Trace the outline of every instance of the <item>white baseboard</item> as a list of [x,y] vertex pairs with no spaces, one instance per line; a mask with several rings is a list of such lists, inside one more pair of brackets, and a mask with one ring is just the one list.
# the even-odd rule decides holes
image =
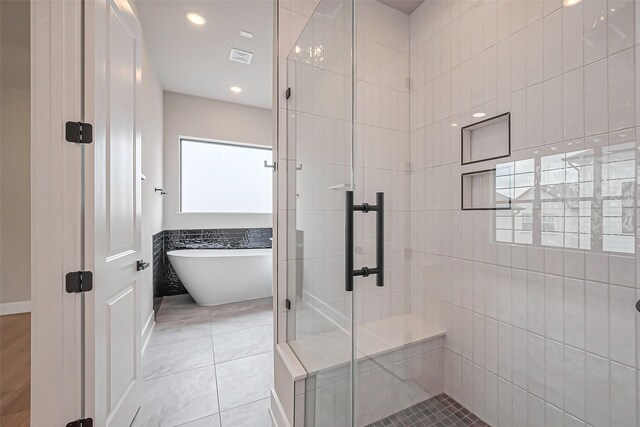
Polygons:
[[0,304],[0,315],[6,315],[24,313],[31,313],[31,301],[21,301],[23,302],[6,303]]
[[142,346],[142,353],[143,355],[147,346],[152,334],[155,324],[154,315],[154,311],[152,311],[149,316],[147,320],[143,329],[141,338]]
[[271,388],[271,403],[269,408],[269,412],[271,416],[272,423],[274,427],[291,427],[291,426],[286,417],[284,410],[274,389],[275,388]]

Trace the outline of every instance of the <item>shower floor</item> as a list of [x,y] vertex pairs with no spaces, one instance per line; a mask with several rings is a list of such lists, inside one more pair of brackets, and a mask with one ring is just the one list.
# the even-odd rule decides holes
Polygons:
[[481,420],[449,396],[443,393],[376,422],[366,427],[404,427],[415,426],[432,427],[459,426],[488,427],[489,425]]

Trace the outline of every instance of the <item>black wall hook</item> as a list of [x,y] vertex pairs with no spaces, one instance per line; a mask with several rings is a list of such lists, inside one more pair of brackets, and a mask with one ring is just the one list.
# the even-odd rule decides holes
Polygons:
[[162,188],[159,188],[155,187],[154,190],[156,192],[160,192],[160,195],[165,195],[169,193],[165,192]]

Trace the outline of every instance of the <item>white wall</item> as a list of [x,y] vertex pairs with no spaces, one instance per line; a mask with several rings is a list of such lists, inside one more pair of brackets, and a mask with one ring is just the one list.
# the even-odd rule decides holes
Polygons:
[[13,303],[31,300],[30,275],[31,242],[30,223],[30,141],[31,113],[30,68],[29,1],[1,1],[2,30],[0,35],[2,56],[0,72],[0,109],[1,113],[0,134],[1,181],[0,198],[0,242],[1,273],[0,280],[0,303]]
[[[409,88],[407,82],[409,71],[409,16],[377,1],[364,1],[356,2],[357,98],[355,102],[357,117],[357,135],[355,159],[355,187],[354,196],[357,203],[364,201],[374,204],[377,192],[385,192],[385,225],[384,234],[385,256],[385,287],[375,287],[375,277],[357,279],[358,286],[369,288],[370,292],[354,293],[357,304],[357,323],[369,322],[409,312],[407,266],[405,254],[408,237],[407,213],[409,206],[409,172],[407,168],[409,160]],[[367,216],[357,218],[362,228],[362,234],[355,233],[356,254],[364,253],[366,261],[362,265],[374,265],[376,242],[375,216]]]
[[[142,251],[143,259],[153,265],[153,257],[152,236],[162,230],[163,206],[163,200],[159,193],[154,191],[155,186],[161,187],[163,182],[163,91],[146,49],[143,53],[142,74],[142,103],[143,115],[141,123],[142,129],[142,164],[141,169],[146,178],[141,184],[142,198]],[[143,333],[147,333],[150,326],[148,322],[153,310],[153,268],[149,267],[143,274],[141,294],[141,319]]]
[[230,103],[164,91],[164,177],[163,188],[168,193],[164,196],[164,215],[163,219],[164,229],[234,228],[261,227],[272,227],[271,214],[234,214],[215,213],[207,214],[179,212],[179,163],[180,159],[179,140],[181,136],[238,142],[272,146],[272,119],[271,110]]
[[[412,312],[446,328],[445,391],[491,425],[638,426],[638,314],[633,306],[640,295],[636,270],[637,224],[635,219],[624,225],[625,214],[637,219],[637,136],[639,121],[637,104],[639,37],[633,1],[583,1],[565,8],[562,1],[483,0],[472,2],[426,2],[411,15],[411,212]],[[534,167],[511,182],[529,182],[531,197],[517,200],[513,211],[460,211],[460,173],[484,169],[513,160],[528,160]],[[472,113],[485,112],[487,118],[510,110],[512,158],[460,166],[460,127],[473,122]],[[614,234],[630,241],[630,245],[617,251],[606,243]],[[524,212],[531,214],[532,227],[521,227]],[[540,225],[544,217],[555,219],[553,227]],[[600,193],[610,198],[603,210]],[[580,163],[563,160],[574,158],[579,151]],[[496,228],[503,229],[497,242]]]

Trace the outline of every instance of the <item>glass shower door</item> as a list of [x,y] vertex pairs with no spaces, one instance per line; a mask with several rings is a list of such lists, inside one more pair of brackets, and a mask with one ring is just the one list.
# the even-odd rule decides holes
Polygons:
[[[638,2],[623,0],[608,8],[597,2],[424,2],[412,10],[401,9],[399,1],[321,1],[288,58],[288,235],[289,343],[309,372],[306,388],[305,426],[367,426],[374,423],[445,425],[639,425],[638,398],[640,381],[638,243],[638,29],[631,17],[638,14]],[[378,205],[377,193],[384,193],[384,223],[380,228],[375,211],[362,204]],[[363,274],[362,267],[376,268],[384,257],[384,278]],[[347,252],[345,234],[354,238]],[[353,223],[345,221],[354,205]],[[344,289],[353,280],[353,291]],[[559,37],[545,37],[548,30]]]
[[287,180],[288,298],[290,305],[287,320],[287,341],[309,373],[306,383],[305,426],[351,426],[353,421],[352,355],[353,351],[352,292],[345,291],[345,192],[353,188],[353,126],[352,67],[353,5],[351,0],[323,0],[318,5],[287,57]]
[[[437,384],[442,360],[442,332],[411,312],[408,263],[405,255],[409,197],[408,93],[403,76],[407,69],[394,68],[393,64],[408,64],[408,52],[390,49],[407,29],[397,23],[398,17],[380,2],[344,0],[326,1],[320,2],[287,58],[287,179],[288,299],[287,338],[289,344],[309,373],[305,393],[305,426],[365,426],[431,397],[442,385]],[[359,27],[356,37],[354,23]]]
[[418,242],[421,236],[410,233],[409,223],[412,216],[410,201],[424,195],[424,188],[410,188],[411,165],[416,161],[416,154],[410,151],[410,123],[416,116],[410,115],[409,58],[410,53],[409,38],[410,16],[379,1],[355,0],[356,102],[356,138],[354,164],[354,203],[377,204],[378,193],[384,193],[384,227],[378,224],[379,217],[373,213],[356,214],[355,267],[374,267],[384,258],[384,276],[382,281],[375,275],[355,278],[354,287],[354,390],[355,426],[364,426],[374,423],[442,393],[442,383],[444,330],[440,327],[438,311],[423,308],[424,301],[412,293],[409,242],[412,237]]

